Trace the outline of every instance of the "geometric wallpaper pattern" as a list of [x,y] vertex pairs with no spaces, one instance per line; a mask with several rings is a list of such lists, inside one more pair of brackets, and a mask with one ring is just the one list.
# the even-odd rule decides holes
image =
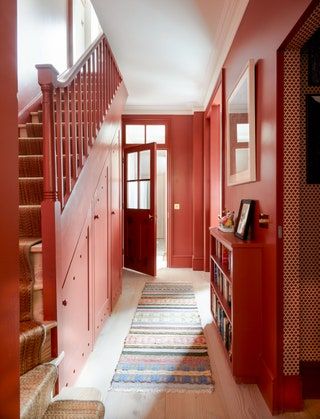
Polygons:
[[320,26],[320,4],[313,12],[302,27],[291,41],[284,53],[284,138],[283,151],[284,155],[283,170],[284,195],[283,222],[283,296],[284,311],[283,374],[288,375],[299,375],[299,361],[320,361],[320,306],[319,302],[320,280],[320,185],[307,185],[306,180],[306,130],[305,93],[320,93],[320,87],[307,87],[307,66],[306,57],[300,54],[300,49]]

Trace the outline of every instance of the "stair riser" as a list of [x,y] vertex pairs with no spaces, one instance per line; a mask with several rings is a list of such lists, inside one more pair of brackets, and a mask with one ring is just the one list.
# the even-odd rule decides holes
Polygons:
[[43,179],[37,179],[27,178],[29,179],[19,178],[19,201],[20,205],[39,205],[43,198]]
[[40,207],[19,207],[19,237],[41,237],[41,212]]
[[41,156],[19,156],[19,177],[43,177],[43,157]]
[[43,130],[42,123],[27,123],[26,126],[27,136],[30,137],[42,137],[43,135]]
[[30,138],[21,139],[20,137],[19,142],[19,154],[20,156],[27,155],[42,155],[43,151],[43,142],[42,138]]

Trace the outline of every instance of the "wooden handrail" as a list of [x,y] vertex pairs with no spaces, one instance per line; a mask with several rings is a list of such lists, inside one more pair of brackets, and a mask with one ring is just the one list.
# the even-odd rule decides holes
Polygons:
[[38,72],[38,81],[41,87],[43,95],[43,146],[44,200],[60,200],[62,209],[64,207],[88,155],[114,95],[122,80],[121,75],[105,35],[100,35],[72,67],[59,75],[55,67],[49,64],[42,64],[36,65]]

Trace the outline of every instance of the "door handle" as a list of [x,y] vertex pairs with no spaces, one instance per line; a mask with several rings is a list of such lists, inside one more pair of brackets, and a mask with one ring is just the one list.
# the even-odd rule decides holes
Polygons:
[[111,215],[115,215],[115,211],[113,211],[112,210]]
[[94,220],[99,219],[99,215],[94,215]]
[[148,220],[153,220],[154,218],[154,216],[150,214],[149,214],[148,218],[150,219]]

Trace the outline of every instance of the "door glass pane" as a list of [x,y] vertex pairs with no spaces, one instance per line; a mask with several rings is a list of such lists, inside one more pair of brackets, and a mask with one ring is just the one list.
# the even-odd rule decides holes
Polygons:
[[137,162],[138,154],[136,151],[135,153],[131,153],[127,154],[127,180],[135,180],[138,178],[138,174],[137,170],[138,164]]
[[145,142],[145,126],[143,125],[126,125],[126,144],[144,144]]
[[140,179],[150,179],[150,150],[147,150],[139,152],[140,162]]
[[138,207],[138,182],[136,181],[132,182],[127,182],[127,208],[130,209],[137,209]]
[[149,143],[151,142],[155,142],[159,144],[165,144],[165,125],[147,125],[146,128],[146,142]]
[[140,187],[139,204],[139,208],[142,209],[150,209],[150,181],[140,181]]

